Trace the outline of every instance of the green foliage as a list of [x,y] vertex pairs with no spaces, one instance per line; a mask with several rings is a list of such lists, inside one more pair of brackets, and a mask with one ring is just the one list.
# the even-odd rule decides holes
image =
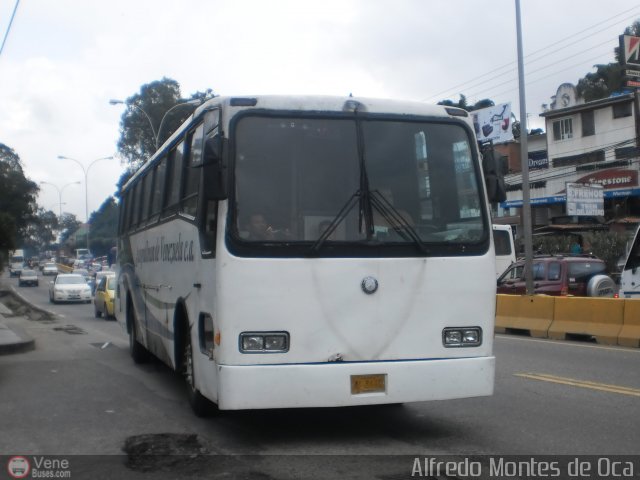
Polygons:
[[[597,231],[593,232],[588,232],[559,235],[548,235],[534,236],[533,241],[534,254],[567,254],[571,252],[571,246],[580,238],[583,246],[582,249],[583,253],[590,253],[605,261],[608,271],[611,273],[618,272],[617,263],[620,258],[626,254],[625,250],[628,237],[627,235],[614,232],[604,231]],[[516,244],[517,251],[522,251],[520,238]]]
[[[616,62],[594,65],[595,72],[589,73],[579,80],[577,86],[577,92],[587,102],[609,97],[612,93],[624,90],[625,86],[625,81],[623,77],[625,69],[621,66],[621,53],[619,47],[615,47],[615,52]],[[640,35],[640,20],[636,20],[633,24],[625,29],[624,35]]]
[[22,245],[30,251],[35,252],[50,250],[56,239],[54,232],[58,230],[58,219],[55,213],[51,211],[46,211],[39,207],[37,214],[33,220],[27,227],[26,232],[26,237]]
[[466,96],[461,93],[458,102],[455,102],[449,99],[443,100],[437,103],[438,105],[451,106],[463,109],[467,111],[472,111],[493,106],[495,106],[495,104],[492,100],[488,99],[482,99],[472,105],[468,105]]
[[90,237],[90,249],[95,256],[102,256],[107,255],[110,249],[116,245],[117,230],[118,222],[118,205],[113,197],[108,197],[103,203],[98,210],[91,215],[90,222],[91,226]]
[[14,150],[4,144],[0,143],[0,249],[9,249],[18,247],[23,242],[27,235],[27,227],[35,217],[36,207],[36,197],[38,190],[37,184],[27,179],[24,174],[19,156]]
[[[191,100],[198,100],[205,101],[215,96],[211,89],[196,92],[187,99],[182,99],[179,82],[165,77],[161,80],[152,82],[141,86],[139,92],[128,98],[125,103],[129,106],[123,113],[120,123],[120,137],[118,143],[119,156],[125,161],[127,167],[118,182],[117,196],[122,187],[126,182],[156,150],[156,137],[158,137],[158,144],[162,144],[192,113],[195,106],[189,105],[169,111],[178,104]],[[159,132],[161,124],[163,129]]]
[[[158,129],[164,113],[177,104],[180,99],[180,87],[177,81],[165,77],[161,80],[142,85],[139,92],[126,99],[127,108],[122,115],[120,125],[120,138],[118,142],[118,149],[121,156],[136,171],[155,151],[155,142]],[[174,122],[178,121],[177,116],[167,127],[166,131],[171,131],[171,127],[175,128]]]
[[583,97],[586,102],[609,97],[614,92],[624,89],[623,69],[621,65],[617,63],[610,63],[605,65],[595,65],[596,72],[588,74],[579,80],[576,88],[579,95]]
[[[71,235],[79,229],[80,223],[74,214],[67,213],[63,213],[62,217],[59,222],[59,227],[61,231],[60,245],[65,244]],[[75,248],[74,244],[71,248]]]

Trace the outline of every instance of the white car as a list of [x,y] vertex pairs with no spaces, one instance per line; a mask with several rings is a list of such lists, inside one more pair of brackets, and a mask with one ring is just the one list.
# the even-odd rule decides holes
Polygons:
[[19,281],[19,286],[21,287],[27,285],[39,286],[39,282],[38,277],[36,271],[29,269],[23,269],[20,274]]
[[49,298],[51,303],[63,302],[80,302],[91,303],[92,298],[90,286],[86,282],[85,278],[81,275],[77,274],[59,274],[54,281],[50,282],[49,293]]
[[56,263],[49,262],[44,265],[42,269],[42,274],[45,275],[57,275],[58,273],[58,269]]

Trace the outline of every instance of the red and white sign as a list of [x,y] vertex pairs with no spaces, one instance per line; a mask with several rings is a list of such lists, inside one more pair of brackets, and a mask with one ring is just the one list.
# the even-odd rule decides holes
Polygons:
[[598,184],[603,186],[607,190],[612,189],[633,187],[638,186],[638,170],[610,169],[597,172],[593,172],[578,179],[577,179],[575,183],[586,184]]
[[623,60],[625,65],[640,66],[640,37],[633,36],[627,35],[620,35],[620,46],[623,53]]

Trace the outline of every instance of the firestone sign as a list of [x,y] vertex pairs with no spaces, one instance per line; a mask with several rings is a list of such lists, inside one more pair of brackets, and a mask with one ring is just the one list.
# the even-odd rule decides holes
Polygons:
[[604,189],[602,185],[594,184],[587,185],[576,183],[566,183],[566,203],[567,215],[578,216],[604,216]]
[[579,178],[575,183],[582,184],[597,184],[601,185],[606,189],[625,188],[638,186],[638,171],[634,170],[624,169],[614,170],[610,169],[592,173]]

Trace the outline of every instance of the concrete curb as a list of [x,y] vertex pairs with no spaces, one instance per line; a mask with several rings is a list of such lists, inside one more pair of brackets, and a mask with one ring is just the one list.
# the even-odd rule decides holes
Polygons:
[[50,316],[54,317],[58,317],[58,314],[41,307],[37,306],[33,304],[18,292],[14,285],[4,285],[5,289],[10,291],[24,303],[28,305],[31,309]]
[[35,339],[29,335],[19,326],[12,322],[10,324],[2,314],[0,314],[0,355],[20,353],[36,349],[35,348]]

